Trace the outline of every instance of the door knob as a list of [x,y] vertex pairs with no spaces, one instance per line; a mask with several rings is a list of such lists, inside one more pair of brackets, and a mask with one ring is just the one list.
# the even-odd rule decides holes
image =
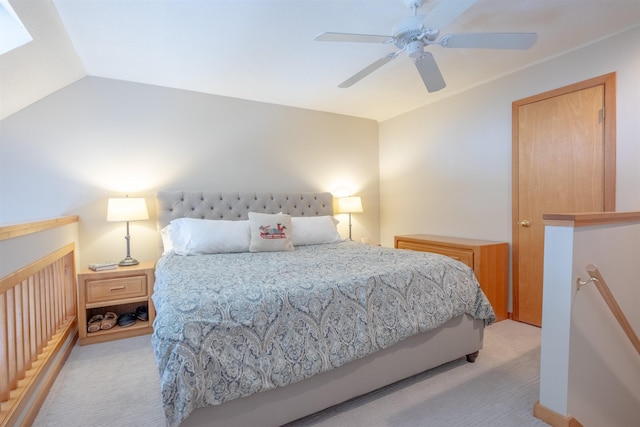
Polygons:
[[530,226],[530,222],[527,220],[523,220],[518,223],[518,224],[523,227],[528,227]]

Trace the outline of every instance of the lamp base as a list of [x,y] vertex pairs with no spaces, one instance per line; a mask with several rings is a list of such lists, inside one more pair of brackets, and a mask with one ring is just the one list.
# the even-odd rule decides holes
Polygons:
[[131,266],[139,264],[138,260],[134,259],[129,256],[128,255],[125,259],[121,260],[118,264],[120,266]]

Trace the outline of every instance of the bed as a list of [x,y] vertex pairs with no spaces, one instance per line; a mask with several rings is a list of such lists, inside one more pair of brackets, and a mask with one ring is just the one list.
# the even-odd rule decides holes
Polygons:
[[333,216],[333,196],[329,193],[212,193],[167,191],[157,193],[158,223],[166,249],[157,264],[153,299],[157,314],[152,339],[155,357],[160,373],[163,404],[168,426],[278,426],[466,355],[472,362],[482,346],[483,329],[496,318],[472,271],[466,265],[441,255],[371,246],[340,239]]

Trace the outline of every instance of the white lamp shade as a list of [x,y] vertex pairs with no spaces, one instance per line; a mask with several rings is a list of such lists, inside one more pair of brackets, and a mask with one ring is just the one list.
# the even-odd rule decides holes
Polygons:
[[149,216],[145,200],[144,198],[108,198],[107,221],[126,221],[145,220],[149,218]]
[[361,200],[361,198],[357,196],[353,196],[347,197],[338,198],[338,213],[362,213],[363,211]]

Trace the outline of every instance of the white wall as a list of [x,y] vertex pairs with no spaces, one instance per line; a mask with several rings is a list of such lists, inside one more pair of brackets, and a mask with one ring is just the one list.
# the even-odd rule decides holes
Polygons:
[[[575,297],[571,312],[571,324],[568,403],[569,412],[586,427],[606,426],[634,426],[640,419],[640,357],[616,320],[594,284],[580,288]],[[640,290],[637,267],[640,262],[640,223],[634,223],[576,229],[574,236],[573,280],[579,277],[583,280],[590,278],[585,268],[589,263],[596,265],[613,295],[636,335],[640,334]]]
[[[365,213],[352,215],[354,239],[368,237],[371,243],[378,243],[378,126],[375,121],[313,111],[99,78],[87,77],[0,121],[0,225],[65,215],[80,215],[80,266],[99,260],[118,260],[125,256],[125,224],[105,222],[107,198],[129,195],[147,197],[151,220],[131,223],[131,253],[138,259],[157,259],[160,243],[155,227],[154,193],[160,189],[227,191],[334,191],[343,186],[362,197]],[[347,215],[338,215],[343,236],[348,234]]]
[[564,416],[572,416],[586,427],[606,426],[619,427],[636,425],[640,415],[640,367],[636,351],[593,282],[577,289],[577,278],[584,282],[590,277],[585,267],[590,264],[596,265],[614,298],[636,334],[640,332],[640,289],[637,276],[637,266],[640,261],[640,222],[631,222],[598,226],[576,227],[560,224],[545,226],[545,246],[543,319],[541,349],[540,405]]
[[399,234],[425,233],[511,242],[511,107],[513,101],[611,72],[617,72],[617,211],[640,210],[640,84],[640,26],[618,35],[574,51],[381,123],[380,127],[381,243],[386,246],[393,246],[393,236]]

